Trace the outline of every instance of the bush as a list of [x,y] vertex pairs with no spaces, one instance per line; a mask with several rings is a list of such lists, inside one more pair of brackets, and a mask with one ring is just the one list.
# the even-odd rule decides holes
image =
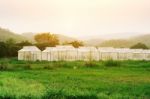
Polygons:
[[85,66],[88,67],[96,67],[99,66],[95,63],[97,62],[91,61],[87,61],[86,63],[85,61]]
[[111,67],[116,67],[121,66],[121,62],[120,61],[108,60],[104,62],[104,66]]
[[8,68],[6,64],[2,63],[1,62],[0,67],[1,72],[3,70],[7,70],[7,68]]

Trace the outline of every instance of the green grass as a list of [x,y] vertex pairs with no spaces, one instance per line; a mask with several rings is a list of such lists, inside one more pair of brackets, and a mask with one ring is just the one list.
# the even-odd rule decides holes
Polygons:
[[95,62],[89,63],[80,61],[72,62],[43,62],[45,61],[39,62],[32,62],[18,61],[14,58],[15,59],[0,59],[0,65],[6,66],[0,70],[0,98],[9,99],[31,99],[29,98],[36,99],[92,99],[150,99],[150,62],[146,61],[120,61],[117,63],[119,61],[105,61]]

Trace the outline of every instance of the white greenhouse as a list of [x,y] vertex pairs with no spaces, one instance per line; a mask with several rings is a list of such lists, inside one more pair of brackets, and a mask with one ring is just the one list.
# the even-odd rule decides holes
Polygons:
[[18,60],[23,60],[30,61],[34,61],[41,60],[41,50],[39,49],[35,46],[26,46],[24,47],[20,50],[18,52]]
[[99,52],[98,56],[99,54],[99,60],[117,60],[118,58],[118,52],[116,51],[117,50],[111,47],[106,48],[108,47],[104,48],[106,47],[102,48],[98,48],[98,54]]
[[145,55],[145,60],[150,60],[150,50],[144,50],[143,52]]
[[97,57],[98,53],[98,52],[96,48],[94,47],[79,47],[78,50],[78,60],[82,60],[86,61],[93,60],[98,60],[98,55]]
[[76,49],[72,46],[58,46],[54,47],[47,47],[42,53],[42,60],[55,61],[73,61],[77,60],[77,49]]
[[34,61],[38,60],[51,61],[74,61],[78,60],[85,61],[90,61],[95,60],[93,61],[106,60],[150,60],[150,50],[134,49],[124,48],[116,49],[118,48],[106,47],[101,47],[97,49],[96,47],[85,47],[73,48],[75,47],[68,45],[64,45],[66,46],[47,47],[46,48],[45,50],[41,52],[37,47],[33,46],[26,46],[22,49],[18,51],[18,60]]
[[125,48],[123,49],[117,49],[118,51],[118,60],[131,60],[132,59],[132,55],[133,51],[131,49]]
[[144,50],[140,49],[132,49],[133,53],[132,51],[132,60],[144,60],[145,58]]
[[49,61],[58,61],[58,52],[56,48],[54,47],[48,47],[43,51],[42,52],[42,60]]
[[69,48],[71,49],[66,49],[67,53],[66,52],[67,55],[66,60],[69,61],[74,61],[78,60],[78,50],[75,48]]

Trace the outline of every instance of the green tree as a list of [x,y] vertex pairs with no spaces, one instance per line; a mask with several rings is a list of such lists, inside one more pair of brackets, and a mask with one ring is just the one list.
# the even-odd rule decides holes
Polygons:
[[25,46],[29,46],[34,45],[28,41],[23,41],[16,44],[17,45],[21,47]]
[[7,55],[5,56],[10,57],[16,57],[18,53],[19,48],[16,44],[16,41],[14,39],[10,38],[11,39],[8,39],[5,43],[7,47],[6,52],[7,50]]
[[8,56],[7,55],[7,47],[6,43],[2,42],[0,42],[0,58]]
[[141,43],[138,43],[136,44],[132,46],[131,45],[131,49],[148,49],[148,48],[145,44]]

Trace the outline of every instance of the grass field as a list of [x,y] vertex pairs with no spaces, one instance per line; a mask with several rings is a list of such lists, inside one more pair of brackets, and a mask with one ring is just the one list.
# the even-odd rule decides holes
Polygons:
[[10,58],[12,59],[0,59],[0,98],[9,99],[31,99],[29,98],[36,99],[92,99],[150,99],[150,62],[146,61],[117,61],[83,62],[79,61],[73,62],[33,62],[17,61],[17,59]]

